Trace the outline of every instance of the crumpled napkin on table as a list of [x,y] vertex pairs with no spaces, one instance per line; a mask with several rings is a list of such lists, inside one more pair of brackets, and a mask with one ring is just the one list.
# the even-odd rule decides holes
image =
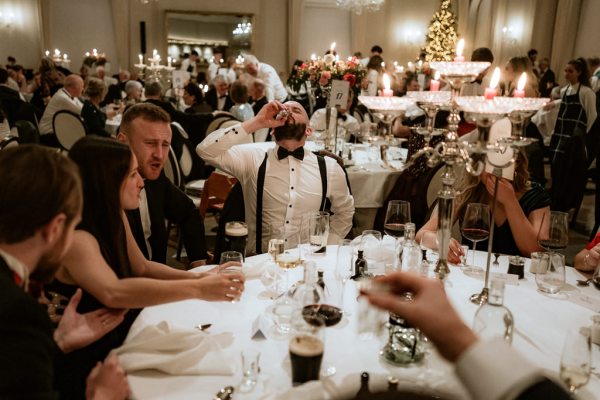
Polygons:
[[127,373],[142,370],[154,369],[171,375],[232,375],[235,363],[231,358],[222,348],[228,340],[228,334],[208,335],[195,329],[187,329],[171,326],[165,320],[156,325],[148,326],[132,337],[128,338],[122,346],[113,350],[112,353],[118,356],[120,363]]

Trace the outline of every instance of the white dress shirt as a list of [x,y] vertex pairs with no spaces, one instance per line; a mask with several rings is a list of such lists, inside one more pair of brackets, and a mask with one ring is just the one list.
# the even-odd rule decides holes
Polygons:
[[144,187],[140,192],[139,199],[139,208],[140,214],[143,233],[146,246],[148,253],[148,259],[151,260],[152,258],[152,248],[150,244],[149,239],[152,233],[151,221],[149,211],[147,195]]
[[83,105],[79,99],[72,97],[63,87],[54,94],[49,102],[39,123],[40,135],[49,134],[53,133],[52,121],[55,113],[62,110],[67,110],[75,113],[79,115]]
[[[345,135],[345,139],[347,142],[350,138],[350,134],[360,132],[360,125],[356,119],[352,116],[348,114],[344,114],[347,116],[345,122],[342,118],[338,118],[338,129],[342,128]],[[321,108],[314,112],[310,119],[310,125],[314,130],[318,131],[322,131],[326,130],[326,108]]]
[[267,64],[263,63],[259,63],[258,78],[263,80],[265,84],[266,92],[266,96],[268,101],[277,100],[281,102],[285,101],[288,95],[287,91],[275,69],[271,66]]
[[[579,94],[579,99],[585,111],[587,120],[587,131],[588,133],[597,117],[596,104],[596,95],[590,87],[584,85],[580,87]],[[580,84],[578,83],[574,85],[568,85],[560,89],[560,98],[562,99],[566,92],[567,96],[571,95],[576,94]],[[556,105],[558,107],[560,103]]]
[[4,261],[7,264],[8,268],[21,278],[21,282],[20,286],[27,291],[28,287],[29,279],[29,271],[21,261],[7,252],[0,249],[0,256]]
[[544,377],[540,370],[534,366],[502,339],[480,340],[464,352],[455,364],[457,375],[471,395],[472,399],[484,399],[489,400],[512,399],[519,395],[524,390],[537,382],[541,381]]
[[[322,200],[321,178],[317,158],[312,152],[306,151],[302,161],[290,156],[281,160],[277,160],[277,146],[268,150],[268,159],[265,176],[263,202],[263,223],[262,250],[266,251],[271,236],[280,238],[282,228],[287,247],[295,247],[298,243],[297,237],[301,227],[302,217],[309,212],[318,211]],[[256,203],[258,170],[265,157],[265,144],[236,145],[247,140],[248,133],[239,125],[231,128],[216,130],[197,146],[197,153],[204,161],[236,177],[241,183],[244,195],[246,222],[248,226],[248,249],[254,251],[256,236]],[[344,238],[351,229],[354,212],[354,201],[348,190],[344,172],[334,159],[325,156],[327,171],[327,196],[331,202],[331,210],[334,214],[330,220],[329,243],[338,243],[340,238]]]
[[217,73],[220,67],[220,64],[213,62],[211,62],[208,67],[207,73],[208,75],[208,80],[209,84],[213,80],[216,75],[217,77]]

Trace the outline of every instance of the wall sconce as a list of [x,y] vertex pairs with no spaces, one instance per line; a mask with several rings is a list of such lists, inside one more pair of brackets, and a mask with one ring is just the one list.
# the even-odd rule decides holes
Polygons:
[[0,25],[1,27],[9,29],[14,25],[15,21],[15,17],[14,13],[11,12],[7,13],[0,12]]
[[519,42],[516,35],[515,30],[512,26],[504,26],[502,29],[502,42],[511,45],[515,45]]
[[405,32],[405,42],[411,46],[420,46],[423,41],[423,33],[419,30],[410,30]]

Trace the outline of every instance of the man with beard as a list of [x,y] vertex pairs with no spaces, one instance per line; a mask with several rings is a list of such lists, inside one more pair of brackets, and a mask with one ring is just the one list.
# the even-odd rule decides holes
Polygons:
[[[52,150],[39,146],[25,145],[1,151],[0,156],[0,339],[0,398],[54,399],[59,396],[53,389],[53,356],[60,351],[67,353],[94,342],[121,323],[125,311],[101,309],[87,314],[77,314],[76,309],[81,297],[81,289],[75,294],[67,306],[57,328],[52,332],[52,324],[45,310],[37,301],[36,286],[48,282],[53,276],[71,242],[74,229],[80,218],[82,206],[81,184],[76,164]],[[86,398],[91,399],[124,399],[129,391],[126,376],[114,356],[96,367],[87,378]],[[44,171],[44,178],[39,180],[39,171]]]
[[[236,126],[212,132],[197,148],[197,153],[208,163],[234,176],[240,181],[244,196],[246,222],[248,226],[248,253],[264,253],[271,238],[284,238],[287,247],[295,247],[303,216],[310,212],[323,210],[326,198],[330,201],[333,215],[330,220],[329,243],[337,243],[346,236],[351,228],[354,211],[354,202],[347,185],[344,172],[334,159],[328,157],[322,158],[304,149],[305,140],[312,132],[307,114],[302,106],[296,102],[281,103],[272,100],[255,117]],[[244,142],[245,136],[264,128],[271,129],[276,143],[275,147],[265,152],[264,147],[235,145]]]

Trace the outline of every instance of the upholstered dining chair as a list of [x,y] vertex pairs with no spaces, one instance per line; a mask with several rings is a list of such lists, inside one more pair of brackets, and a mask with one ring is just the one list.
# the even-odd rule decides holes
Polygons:
[[86,135],[86,128],[82,119],[79,115],[67,110],[62,110],[55,113],[52,123],[54,132],[62,148],[69,151],[73,144]]

